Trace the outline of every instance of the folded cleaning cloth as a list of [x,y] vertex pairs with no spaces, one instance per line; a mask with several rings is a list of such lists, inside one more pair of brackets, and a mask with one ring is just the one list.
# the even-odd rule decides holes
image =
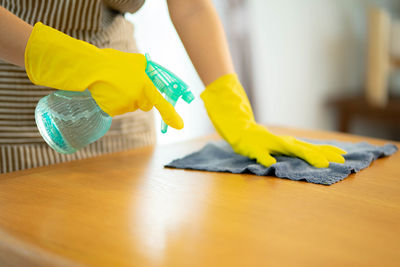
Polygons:
[[301,180],[317,184],[330,185],[342,180],[352,173],[357,172],[369,166],[372,161],[380,157],[391,155],[396,152],[398,148],[392,144],[387,144],[383,146],[375,146],[365,142],[355,143],[349,143],[336,141],[306,140],[305,141],[316,144],[330,144],[341,148],[347,151],[347,154],[343,156],[346,160],[345,164],[331,163],[328,168],[316,168],[310,165],[306,162],[298,158],[283,156],[274,156],[278,162],[269,167],[265,167],[248,158],[235,153],[227,143],[223,141],[209,143],[199,151],[193,153],[179,159],[174,160],[164,167],[168,167],[218,172],[245,173],[250,173],[263,176],[276,176],[282,178],[286,178],[297,181]]

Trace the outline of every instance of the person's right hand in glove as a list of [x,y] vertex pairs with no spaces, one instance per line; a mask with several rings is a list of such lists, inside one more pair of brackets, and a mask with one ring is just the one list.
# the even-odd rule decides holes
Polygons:
[[208,85],[201,95],[210,118],[219,134],[228,142],[236,153],[243,155],[255,160],[259,163],[268,167],[277,162],[273,155],[284,155],[301,158],[313,166],[319,168],[325,168],[329,166],[329,162],[340,163],[346,162],[342,155],[347,152],[331,145],[317,145],[305,142],[290,136],[281,136],[273,134],[265,127],[259,124],[255,121],[250,103],[243,88],[235,74],[227,74]]
[[103,111],[112,116],[140,109],[147,112],[154,106],[158,109],[164,122],[174,128],[179,129],[183,128],[183,121],[169,102],[164,99],[148,77],[145,72],[147,62],[143,54],[121,52],[113,49],[100,49],[86,42],[75,39],[41,23],[36,23],[29,38],[25,51],[25,67],[29,78],[34,84],[63,90],[76,91],[83,91],[88,88],[94,99]]
[[[257,123],[254,118],[251,106],[246,94],[235,73],[221,22],[211,0],[192,1],[182,0],[168,0],[168,7],[171,15],[171,19],[199,75],[206,87],[201,96],[210,119],[218,132],[231,146],[235,152],[253,159],[266,166],[274,164],[277,160],[271,155],[284,155],[301,158],[316,167],[329,167],[329,162],[342,163],[346,160],[341,155],[347,153],[337,147],[326,145],[315,145],[297,139],[291,136],[281,136],[273,134],[265,127]],[[246,57],[250,55],[243,48],[243,62],[247,62]],[[243,69],[248,66],[244,64]]]

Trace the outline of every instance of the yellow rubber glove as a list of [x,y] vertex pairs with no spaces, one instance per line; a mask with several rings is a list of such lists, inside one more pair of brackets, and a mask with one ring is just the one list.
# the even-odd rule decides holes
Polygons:
[[345,151],[336,147],[329,145],[316,145],[307,143],[290,136],[280,136],[272,134],[264,126],[257,124],[254,118],[250,103],[244,90],[235,74],[229,74],[221,77],[206,87],[205,91],[201,95],[210,118],[219,134],[229,143],[235,152],[244,156],[254,159],[259,163],[268,167],[276,162],[276,159],[270,155],[284,155],[301,158],[316,167],[320,168],[329,167],[329,162],[344,163],[345,159],[340,155],[346,153]]
[[183,128],[183,121],[169,102],[165,100],[145,73],[147,62],[143,54],[121,52],[113,49],[100,49],[86,42],[75,39],[41,23],[36,23],[27,44],[25,51],[25,67],[29,78],[35,84],[63,90],[76,91],[83,91],[88,88],[94,99],[103,111],[112,116],[140,109],[147,112],[155,106],[160,113],[164,122],[177,129]]

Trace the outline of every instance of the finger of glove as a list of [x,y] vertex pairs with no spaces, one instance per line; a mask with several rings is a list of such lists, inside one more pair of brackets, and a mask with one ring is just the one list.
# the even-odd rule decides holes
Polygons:
[[315,149],[311,149],[307,147],[300,145],[296,145],[298,146],[293,147],[293,150],[296,155],[306,161],[311,165],[318,168],[325,168],[329,167],[329,162],[326,157],[324,157],[322,153]]
[[184,125],[183,121],[179,114],[176,111],[172,104],[165,100],[151,81],[146,75],[145,82],[145,91],[148,99],[152,102],[159,112],[164,122],[168,125],[176,129],[182,129]]
[[341,163],[342,165],[345,161],[345,158],[340,154],[335,151],[337,150],[333,150],[329,147],[325,148],[326,147],[320,147],[319,149],[323,154],[329,162]]
[[341,154],[342,155],[347,153],[346,151],[342,149],[335,146],[329,145],[320,145],[312,144],[308,142],[303,141],[296,138],[293,138],[292,141],[293,142],[297,144],[305,146],[311,149],[315,149],[316,147],[320,148],[324,148],[324,150],[329,150],[335,153]]
[[318,149],[319,146],[320,148],[320,145],[313,144],[305,141],[300,140],[296,138],[292,138],[292,143],[298,145],[305,147],[311,150]]
[[347,151],[344,150],[335,146],[331,145],[319,145],[319,147],[325,151],[331,151],[331,152],[343,155],[347,154]]
[[143,111],[147,112],[151,110],[152,109],[154,105],[149,101],[147,100],[143,100],[140,105],[139,108]]
[[251,158],[252,158],[256,159],[257,163],[258,163],[267,167],[268,167],[276,163],[276,159],[269,154],[269,153],[264,150],[257,150],[252,153],[251,154]]
[[306,148],[315,149],[321,149],[325,152],[328,151],[332,153],[335,153],[340,155],[348,153],[346,151],[335,146],[329,145],[319,145],[313,144],[303,141],[296,139],[296,143],[308,147]]
[[309,149],[313,150],[317,150],[321,152],[328,162],[342,163],[346,162],[343,156],[340,155],[342,154],[346,154],[347,152],[337,147],[330,145],[317,145],[306,142],[296,139],[295,141],[297,145],[298,144],[308,148]]
[[295,155],[300,157],[299,153],[301,153],[305,150],[314,150],[316,147],[316,145],[300,140],[292,136],[280,136],[280,137],[284,142],[281,144],[284,145],[285,151],[286,149],[285,154],[291,156]]

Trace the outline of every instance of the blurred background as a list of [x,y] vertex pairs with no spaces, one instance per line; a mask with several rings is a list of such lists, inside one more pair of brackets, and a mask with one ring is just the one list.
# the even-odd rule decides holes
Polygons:
[[[400,1],[396,0],[265,0],[213,0],[225,28],[234,61],[235,67],[251,101],[257,121],[263,124],[312,129],[320,129],[342,131],[367,136],[400,140],[400,67],[400,21]],[[165,0],[146,1],[142,9],[134,14],[125,15],[135,26],[135,37],[141,52],[149,52],[153,60],[167,67],[188,83],[197,99],[189,105],[181,100],[176,107],[185,122],[185,128],[180,131],[169,129],[167,134],[162,134],[158,131],[158,143],[162,144],[175,142],[193,138],[214,132],[214,128],[209,121],[199,94],[203,91],[204,87],[196,73],[170,20]],[[160,118],[156,115],[159,130]]]

